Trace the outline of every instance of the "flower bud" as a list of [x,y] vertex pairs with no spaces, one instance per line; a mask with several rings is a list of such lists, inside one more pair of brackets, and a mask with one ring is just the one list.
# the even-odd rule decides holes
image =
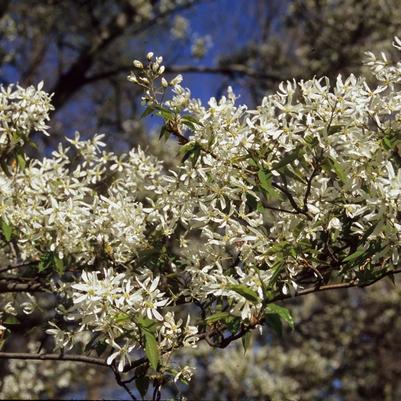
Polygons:
[[183,81],[183,78],[181,74],[177,75],[173,80],[171,80],[170,84],[171,86],[175,86],[179,84]]
[[157,73],[159,69],[160,66],[159,63],[155,62],[154,64],[153,62],[152,68],[153,72]]
[[143,67],[142,61],[141,63],[139,60],[134,60],[133,63],[135,67],[139,69],[143,69],[144,65]]
[[138,80],[136,76],[134,75],[136,74],[131,74],[128,76],[128,80],[131,82],[138,83]]

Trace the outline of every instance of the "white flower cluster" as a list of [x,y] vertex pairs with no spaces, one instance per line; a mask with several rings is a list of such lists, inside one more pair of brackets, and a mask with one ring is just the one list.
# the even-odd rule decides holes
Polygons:
[[49,113],[52,109],[50,102],[51,97],[42,90],[43,85],[42,81],[36,88],[32,86],[26,89],[19,86],[10,85],[7,87],[0,87],[0,152],[3,153],[12,146],[21,145],[25,142],[31,133],[35,131],[48,135],[46,122],[49,120]]
[[[63,311],[64,317],[69,321],[78,321],[79,332],[94,333],[98,342],[106,342],[114,351],[107,360],[110,365],[117,357],[119,361],[118,368],[122,372],[124,367],[131,362],[130,352],[141,345],[141,327],[144,318],[158,322],[156,336],[160,341],[159,346],[161,351],[167,353],[176,348],[184,346],[194,346],[197,341],[197,326],[191,326],[189,315],[184,325],[181,318],[176,322],[174,312],[168,311],[163,316],[160,312],[172,301],[166,295],[158,289],[160,276],[153,278],[140,276],[136,276],[134,281],[124,273],[115,273],[111,267],[100,272],[82,271],[81,281],[63,289],[75,305],[67,311]],[[53,329],[48,329],[47,333],[53,335],[55,339],[56,349],[72,349],[75,344],[76,333],[67,333],[51,322]],[[78,336],[80,342],[83,338]],[[92,340],[90,335],[88,341]]]
[[[235,104],[236,99],[231,90],[221,100],[211,99],[205,107],[180,86],[181,76],[169,83],[163,77],[162,59],[148,54],[148,66],[136,61],[131,81],[145,88],[145,100],[149,108],[165,120],[162,134],[178,138],[185,161],[173,170],[165,171],[162,164],[139,149],[120,156],[104,150],[100,135],[86,142],[76,136],[67,148],[61,147],[49,158],[28,161],[26,168],[10,176],[1,175],[0,211],[23,260],[37,261],[40,269],[55,278],[51,264],[55,264],[59,279],[52,287],[65,301],[57,310],[66,323],[50,329],[58,348],[73,347],[75,333],[89,331],[88,347],[106,343],[109,364],[117,360],[120,372],[130,363],[134,349],[145,350],[154,370],[159,363],[168,364],[168,355],[176,348],[195,345],[201,335],[211,343],[221,341],[225,333],[257,327],[274,312],[286,317],[282,310],[269,306],[273,299],[325,281],[362,283],[372,280],[399,265],[401,224],[400,220],[401,170],[401,94],[397,85],[401,79],[401,63],[393,64],[369,55],[368,63],[380,84],[371,88],[364,77],[338,77],[333,87],[326,78],[282,83],[277,93],[266,97],[256,111]],[[16,98],[26,116],[21,119],[8,111],[3,114],[3,129],[43,130],[48,108],[48,97],[32,89],[29,99]],[[159,102],[159,95],[169,86],[173,87],[174,97]],[[4,89],[0,98],[10,98],[12,91]],[[161,86],[156,89],[155,80],[160,80]],[[155,342],[160,356],[156,359]],[[5,258],[11,253],[5,248]]]

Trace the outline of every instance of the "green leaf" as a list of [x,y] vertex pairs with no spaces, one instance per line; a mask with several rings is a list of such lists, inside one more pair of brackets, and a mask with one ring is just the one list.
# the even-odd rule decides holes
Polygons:
[[146,317],[145,317],[140,316],[136,318],[137,325],[138,324],[142,331],[146,331],[152,334],[154,334],[156,331],[158,324],[154,321]]
[[141,119],[146,117],[151,114],[154,110],[154,107],[152,106],[148,106],[145,110],[141,115]]
[[143,333],[145,341],[145,353],[149,361],[151,367],[155,370],[157,370],[159,363],[160,358],[160,354],[158,346],[155,335],[147,330],[143,330]]
[[256,211],[259,211],[257,212],[262,213],[266,210],[261,202],[257,202],[256,207]]
[[3,322],[5,324],[11,325],[15,325],[20,324],[20,321],[14,316],[11,315],[7,317]]
[[291,163],[296,160],[299,156],[299,154],[301,149],[300,148],[296,148],[293,152],[291,152],[288,154],[286,156],[273,166],[273,167],[274,170],[278,170],[283,167]]
[[12,226],[8,224],[3,220],[2,219],[1,226],[2,232],[4,236],[6,241],[9,242],[11,239],[12,234],[13,230]]
[[193,152],[192,159],[192,164],[194,168],[199,158],[201,153],[201,149],[200,146],[196,146]]
[[188,121],[182,121],[183,124],[187,126],[192,130],[194,131],[196,129],[194,124],[192,122]]
[[328,127],[327,134],[329,136],[337,133],[341,131],[343,127],[342,125],[330,125],[332,126]]
[[283,260],[280,259],[276,261],[271,268],[272,272],[273,270],[272,276],[269,281],[269,285],[272,286],[276,283],[283,266],[284,265]]
[[294,329],[294,321],[288,309],[285,308],[275,304],[268,304],[265,309],[265,313],[272,313],[277,315],[283,320],[287,322],[292,329]]
[[63,259],[58,258],[55,254],[54,257],[54,265],[55,269],[60,275],[64,273],[64,263]]
[[180,147],[179,152],[179,153],[183,155],[190,151],[194,149],[196,143],[194,142],[189,142]]
[[47,267],[46,266],[44,262],[44,261],[41,260],[38,265],[38,272],[42,272],[42,271],[46,270]]
[[183,122],[187,121],[200,126],[203,126],[203,124],[195,118],[193,116],[189,115],[183,115],[181,118],[181,119]]
[[171,110],[162,106],[158,105],[159,104],[154,104],[152,107],[157,110],[160,111],[162,111],[171,115],[172,115],[176,114]]
[[161,128],[160,134],[159,136],[159,140],[163,138],[165,135],[167,141],[171,133],[170,132],[167,128],[166,125],[163,125]]
[[225,322],[227,328],[231,333],[235,333],[239,331],[241,326],[242,320],[240,316],[231,316],[227,318],[226,318],[224,322]]
[[158,110],[157,113],[157,115],[163,118],[166,122],[173,119],[175,117],[175,113],[171,110],[167,108],[165,108],[159,105],[152,105],[153,109]]
[[339,179],[344,183],[347,181],[347,175],[344,169],[338,161],[333,158],[330,157],[330,163],[332,168],[336,174]]
[[365,242],[368,238],[373,232],[377,226],[378,225],[378,221],[377,223],[372,224],[366,231],[363,236],[361,242]]
[[281,170],[283,174],[287,177],[295,179],[295,180],[304,184],[307,184],[307,182],[303,176],[298,172],[292,167],[294,171],[290,170],[287,165],[281,169]]
[[206,320],[207,322],[212,323],[218,321],[223,320],[231,316],[230,315],[228,312],[217,312],[213,314],[212,315],[207,317]]
[[279,336],[283,335],[282,334],[282,323],[280,318],[279,315],[275,314],[271,314],[269,313],[265,315],[265,320],[266,324],[272,328],[277,334]]
[[244,353],[245,355],[247,350],[248,350],[252,337],[252,333],[249,331],[244,334],[241,339],[243,348],[244,349]]
[[172,112],[165,110],[161,111],[159,111],[158,110],[157,115],[161,117],[167,122],[173,119],[174,115]]
[[252,158],[250,159],[249,160],[249,165],[254,168],[257,168],[258,166],[257,162]]
[[130,319],[130,315],[125,312],[119,312],[115,317],[115,323],[120,324],[118,323],[122,323]]
[[263,169],[259,169],[258,173],[258,177],[260,184],[260,185],[265,191],[269,192],[273,189],[272,184],[272,174],[269,172],[264,171]]
[[183,163],[187,160],[189,159],[193,152],[193,149],[190,150],[184,154],[184,155],[181,161]]
[[385,149],[387,150],[391,150],[393,147],[392,143],[390,139],[391,138],[385,137],[382,140],[382,144],[383,144]]
[[246,203],[247,207],[251,210],[256,210],[258,206],[258,202],[256,198],[251,194],[247,193],[249,194],[246,194]]
[[210,133],[209,136],[209,137],[207,145],[208,149],[210,149],[213,145],[215,141],[215,135],[214,133]]
[[51,253],[46,253],[41,256],[40,261],[38,265],[38,271],[41,272],[45,271],[46,270],[50,267],[51,267],[52,263],[53,254]]
[[198,143],[194,142],[189,142],[181,147],[180,151],[183,155],[182,162],[184,162],[190,158],[192,158],[192,162],[193,166],[195,165],[201,153],[201,147]]
[[7,177],[12,177],[12,175],[9,170],[8,166],[4,158],[2,158],[4,157],[0,158],[0,164],[1,168]]
[[343,262],[352,262],[356,260],[364,255],[366,251],[365,249],[359,247],[356,251],[349,255],[345,258],[344,257]]
[[26,162],[25,157],[22,151],[19,151],[16,155],[17,160],[17,164],[20,170],[24,170],[26,166]]
[[256,304],[256,303],[260,302],[260,299],[258,295],[255,291],[248,287],[244,285],[240,284],[236,285],[231,285],[227,288],[233,291],[234,291],[245,298],[249,301]]

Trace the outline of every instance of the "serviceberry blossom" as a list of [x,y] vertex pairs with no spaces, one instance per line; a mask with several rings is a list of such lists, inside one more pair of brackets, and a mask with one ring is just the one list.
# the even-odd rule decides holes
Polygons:
[[[372,83],[362,76],[339,77],[332,83],[326,77],[280,83],[277,93],[265,97],[255,110],[237,104],[237,98],[231,89],[220,99],[212,98],[205,106],[182,86],[182,76],[167,80],[164,75],[163,59],[149,52],[145,61],[135,61],[129,80],[143,89],[144,115],[154,113],[162,119],[161,138],[177,141],[182,161],[170,168],[138,147],[120,156],[107,150],[100,134],[84,141],[78,133],[42,160],[30,159],[21,151],[33,130],[46,134],[51,97],[38,88],[3,87],[0,92],[0,204],[2,259],[10,262],[10,278],[0,286],[19,286],[57,299],[57,305],[46,332],[54,338],[54,348],[60,351],[76,350],[85,354],[96,353],[120,372],[128,371],[141,357],[148,376],[171,373],[171,356],[178,349],[197,346],[203,339],[211,346],[224,348],[231,342],[264,325],[275,327],[278,318],[293,324],[292,315],[276,301],[316,291],[327,285],[346,286],[367,285],[400,269],[401,197],[401,63],[391,63],[385,55],[367,54],[366,63],[376,80]],[[39,306],[35,296],[18,305],[6,291],[1,295],[0,332],[10,331],[5,321],[15,314],[14,304],[22,307],[24,313],[34,313]],[[174,375],[174,380],[191,378],[192,367],[186,366]],[[401,51],[401,40],[395,37],[394,46]]]

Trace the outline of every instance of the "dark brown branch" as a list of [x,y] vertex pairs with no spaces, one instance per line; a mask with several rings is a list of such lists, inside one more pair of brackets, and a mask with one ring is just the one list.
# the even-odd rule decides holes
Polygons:
[[[303,296],[311,293],[315,293],[324,291],[342,289],[357,287],[362,288],[368,287],[374,284],[387,276],[389,276],[401,273],[401,268],[395,270],[389,271],[384,273],[375,279],[371,281],[364,283],[360,283],[357,281],[353,281],[342,283],[329,284],[321,286],[317,286],[305,289],[298,292],[293,296],[296,297]],[[286,295],[282,295],[278,296],[269,302],[275,302],[280,300],[284,300],[292,297],[290,294]]]
[[316,162],[312,172],[310,176],[307,181],[307,187],[304,195],[303,202],[303,209],[306,213],[308,210],[308,200],[311,190],[314,177],[316,177],[319,171],[318,164],[318,162]]
[[113,372],[117,383],[120,386],[128,393],[132,400],[136,401],[137,399],[131,391],[128,386],[126,382],[121,379],[121,376],[116,367],[114,363],[111,366]]
[[7,359],[30,360],[34,360],[43,361],[47,360],[60,361],[68,361],[84,363],[90,364],[107,367],[110,367],[103,359],[99,358],[79,355],[57,354],[42,354],[24,353],[4,352],[0,352],[0,359]]
[[33,265],[39,263],[35,261],[30,261],[32,262],[29,262],[13,265],[8,266],[1,269],[0,268],[0,273],[2,273],[16,269],[22,268],[29,267]]
[[15,292],[42,292],[45,290],[41,283],[37,282],[24,283],[20,283],[12,282],[8,280],[0,280],[0,293]]
[[[103,27],[93,39],[91,45],[83,49],[78,57],[65,73],[59,76],[58,80],[50,92],[54,93],[52,102],[56,111],[62,107],[78,90],[87,84],[95,80],[87,76],[88,73],[95,64],[98,57],[120,37],[129,30],[131,35],[136,35],[152,27],[166,18],[170,15],[176,12],[193,6],[196,2],[195,0],[185,0],[182,4],[178,5],[173,9],[158,14],[153,18],[142,23],[134,29],[130,30],[131,22],[135,16],[136,12],[135,7],[126,7],[123,13],[115,16],[106,27]],[[120,18],[123,14],[124,18]]]
[[268,205],[267,200],[265,199],[261,199],[262,204],[264,208],[270,210],[275,211],[292,214],[298,215],[299,213],[298,211],[294,210],[285,209],[285,208],[276,207]]
[[307,213],[307,211],[302,208],[298,205],[289,189],[285,187],[273,182],[272,186],[280,190],[287,198],[291,205],[295,210],[297,213],[305,215],[309,220],[312,220],[311,216]]
[[[385,272],[377,278],[367,283],[358,283],[357,281],[353,281],[344,283],[338,283],[312,287],[298,292],[294,296],[282,294],[268,301],[266,304],[302,296],[312,293],[316,293],[324,291],[343,289],[355,287],[359,287],[362,288],[370,286],[387,276],[401,273],[401,268],[391,271]],[[203,339],[210,345],[214,347],[223,348],[227,347],[232,342],[244,336],[248,332],[253,329],[259,324],[263,324],[264,320],[263,314],[260,317],[255,319],[252,323],[247,326],[242,326],[239,331],[221,339],[220,341],[213,341],[212,337],[218,335],[223,332],[222,328],[209,330],[196,336],[200,339]]]

